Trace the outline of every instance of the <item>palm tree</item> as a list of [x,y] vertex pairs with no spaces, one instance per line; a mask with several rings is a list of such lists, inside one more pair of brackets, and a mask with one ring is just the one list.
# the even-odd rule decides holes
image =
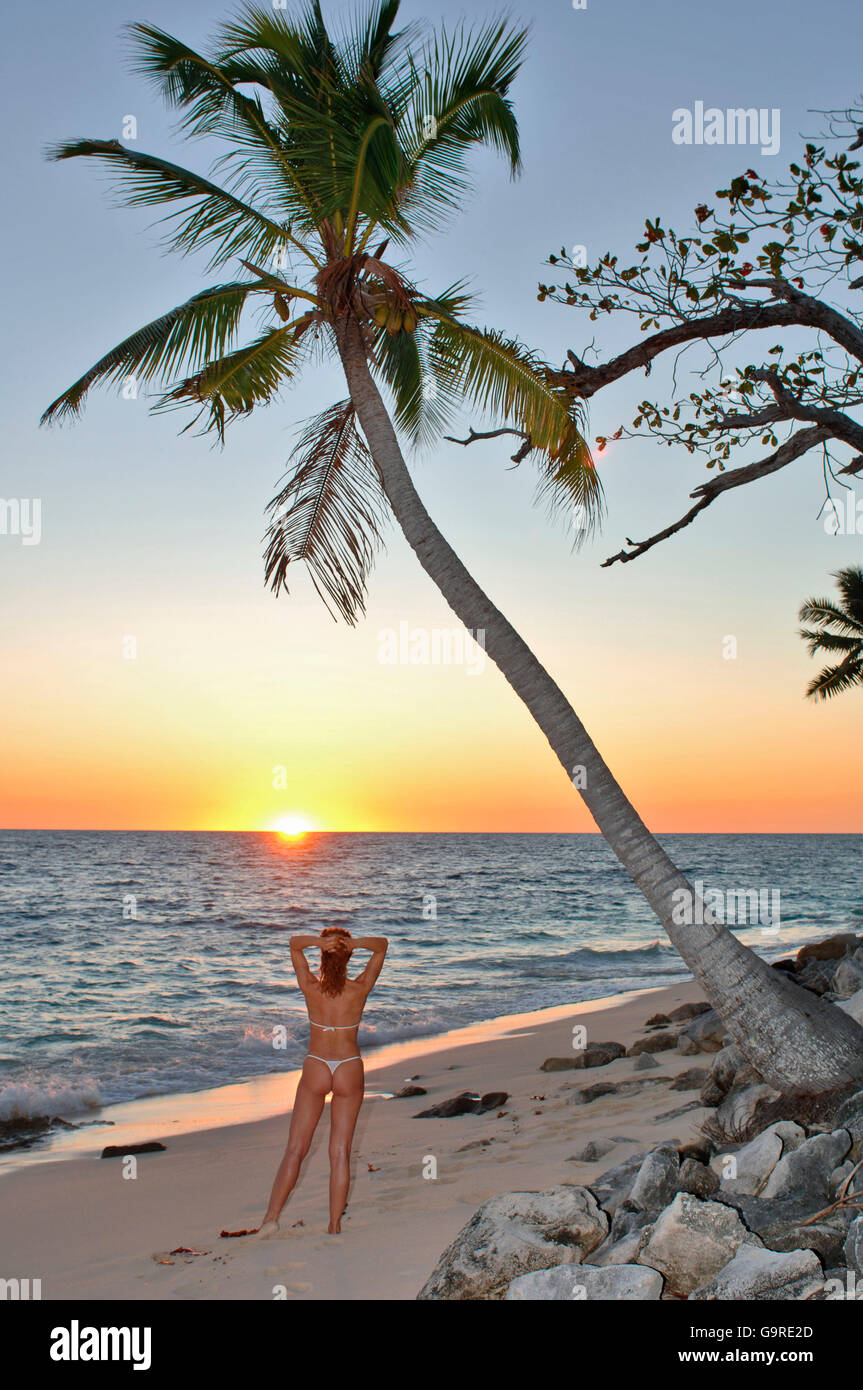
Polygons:
[[837,580],[841,601],[838,605],[825,598],[808,600],[800,607],[799,620],[816,624],[817,630],[801,629],[800,636],[806,641],[811,657],[820,652],[842,655],[838,664],[826,667],[809,685],[806,692],[808,698],[824,701],[857,686],[863,685],[863,568],[847,567],[832,575]]
[[[206,57],[156,27],[133,26],[137,67],[181,113],[185,135],[226,141],[221,182],[110,140],[82,139],[53,148],[54,159],[91,158],[115,172],[125,199],[131,205],[167,206],[167,244],[181,252],[208,250],[212,271],[239,259],[247,275],[213,285],[139,330],[110,351],[46,410],[46,421],[76,414],[96,382],[158,379],[164,386],[154,408],[193,407],[195,421],[222,440],[227,423],[271,401],[316,353],[329,353],[341,363],[349,394],[307,427],[286,485],[272,503],[265,570],[276,593],[285,586],[289,566],[303,559],[331,611],[354,623],[364,611],[365,586],[386,511],[391,511],[426,572],[468,631],[485,633],[485,648],[539,725],[599,827],[745,1053],[765,1078],[782,1088],[827,1089],[863,1073],[863,1032],[845,1013],[794,986],[747,948],[705,907],[632,807],[559,687],[466,569],[426,512],[404,460],[397,430],[412,444],[433,440],[458,404],[467,402],[522,432],[539,473],[539,495],[597,521],[602,493],[577,414],[557,373],[518,342],[470,322],[471,304],[462,284],[428,296],[385,253],[441,226],[466,195],[466,160],[472,146],[489,145],[519,172],[519,135],[509,93],[523,59],[526,34],[504,22],[429,36],[395,29],[400,0],[376,0],[343,36],[330,35],[317,0],[307,0],[298,18],[252,5],[222,27]],[[272,322],[244,346],[235,346],[243,310],[254,303],[272,306]],[[681,894],[694,905],[690,926],[678,922]]]

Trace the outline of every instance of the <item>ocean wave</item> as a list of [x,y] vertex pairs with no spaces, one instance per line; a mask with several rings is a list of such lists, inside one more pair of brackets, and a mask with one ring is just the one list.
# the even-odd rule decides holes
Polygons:
[[8,1122],[20,1119],[29,1119],[81,1113],[98,1108],[102,1103],[100,1085],[94,1078],[73,1082],[36,1082],[18,1081],[0,1087],[0,1121]]

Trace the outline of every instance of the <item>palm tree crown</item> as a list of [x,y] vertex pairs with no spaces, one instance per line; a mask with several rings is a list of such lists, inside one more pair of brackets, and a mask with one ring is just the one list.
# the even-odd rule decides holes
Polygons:
[[[95,158],[115,173],[125,203],[169,208],[162,224],[171,249],[208,252],[211,272],[238,261],[242,275],[205,289],[120,342],[46,409],[43,422],[77,414],[91,385],[128,379],[159,384],[154,409],[193,406],[196,422],[223,442],[226,424],[275,399],[317,352],[337,355],[337,327],[347,316],[359,323],[373,372],[391,396],[396,424],[415,445],[431,442],[464,402],[519,427],[540,470],[538,494],[553,506],[575,506],[593,522],[601,510],[601,488],[564,378],[518,342],[468,322],[472,304],[463,283],[430,297],[384,255],[441,226],[469,189],[465,160],[472,146],[487,144],[505,156],[514,175],[520,170],[519,130],[508,94],[523,59],[526,34],[504,22],[424,36],[415,28],[395,32],[400,0],[378,0],[340,37],[332,37],[317,0],[308,0],[297,18],[251,4],[219,30],[206,56],[147,24],[131,26],[136,69],[149,78],[169,105],[180,110],[183,134],[227,143],[211,178],[111,140],[80,139],[54,146],[50,158]],[[330,611],[354,623],[364,610],[366,584],[388,506],[349,398],[310,422],[298,444],[284,486],[271,503],[266,556],[267,581],[279,593],[291,563],[303,559]],[[273,319],[248,342],[239,343],[245,310],[264,303]]]
[[801,629],[800,636],[807,642],[811,656],[821,652],[842,655],[838,663],[827,667],[811,682],[806,691],[807,697],[816,700],[826,700],[863,683],[863,568],[849,567],[838,571],[833,577],[838,581],[840,600],[838,604],[826,598],[808,600],[801,606],[799,617],[802,622],[815,623],[815,629]]

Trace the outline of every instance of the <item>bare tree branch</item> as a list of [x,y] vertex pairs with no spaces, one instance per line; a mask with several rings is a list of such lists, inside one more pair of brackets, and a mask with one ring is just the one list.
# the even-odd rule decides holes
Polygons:
[[[721,474],[698,486],[689,495],[700,499],[681,519],[643,542],[633,542],[627,538],[628,551],[622,550],[604,561],[602,567],[608,567],[617,562],[628,563],[687,526],[723,492],[742,486],[777,471],[830,437],[830,431],[824,425],[799,431],[764,460]],[[858,463],[863,469],[863,456]]]

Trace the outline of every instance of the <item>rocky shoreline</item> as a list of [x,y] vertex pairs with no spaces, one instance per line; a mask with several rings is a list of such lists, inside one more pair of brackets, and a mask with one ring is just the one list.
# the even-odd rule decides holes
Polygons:
[[[417,1297],[422,1300],[816,1300],[863,1297],[863,1081],[825,1097],[784,1096],[768,1086],[727,1039],[721,1020],[707,1004],[692,1003],[645,1020],[644,1035],[627,1049],[618,1043],[592,1043],[574,1057],[546,1059],[540,1070],[550,1072],[605,1068],[626,1055],[640,1071],[656,1067],[655,1054],[674,1049],[685,1056],[712,1055],[711,1066],[694,1067],[676,1077],[675,1090],[700,1089],[700,1098],[663,1117],[709,1106],[713,1111],[692,1143],[666,1142],[633,1155],[584,1185],[564,1181],[541,1192],[505,1192],[483,1203],[441,1256]],[[863,940],[848,932],[803,948],[794,959],[776,962],[802,986],[829,999],[863,1023]],[[575,1089],[570,1101],[584,1105],[648,1080],[636,1083],[604,1081]],[[572,1158],[595,1162],[612,1148],[594,1140]]]

